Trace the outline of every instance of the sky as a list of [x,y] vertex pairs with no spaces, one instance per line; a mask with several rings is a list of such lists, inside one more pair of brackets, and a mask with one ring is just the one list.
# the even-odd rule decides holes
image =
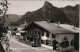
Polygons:
[[[30,0],[20,0],[22,1],[18,0],[10,0],[7,2],[11,3],[7,6],[9,6],[8,11],[9,14],[14,14],[23,15],[27,12],[30,11],[34,11],[42,7],[43,6],[45,1],[40,0],[42,1],[39,0],[37,1],[38,0],[32,1],[34,0],[30,1],[32,0],[28,1]],[[53,6],[60,7],[64,7],[68,5],[75,6],[75,5],[80,3],[79,1],[74,1],[76,0],[72,1],[61,1],[49,0],[49,1]]]

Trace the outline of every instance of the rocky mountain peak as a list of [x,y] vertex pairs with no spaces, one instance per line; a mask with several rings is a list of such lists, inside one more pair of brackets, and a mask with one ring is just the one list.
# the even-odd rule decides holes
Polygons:
[[44,5],[52,5],[50,2],[46,1],[45,1]]
[[44,7],[50,8],[54,7],[50,2],[46,1],[45,2],[43,6]]

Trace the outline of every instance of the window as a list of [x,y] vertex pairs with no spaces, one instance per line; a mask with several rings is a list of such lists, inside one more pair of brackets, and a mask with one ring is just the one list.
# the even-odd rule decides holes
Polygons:
[[31,32],[32,31],[29,31],[29,35]]
[[38,35],[40,35],[40,33],[42,32],[38,31]]
[[55,38],[55,36],[56,35],[52,34],[52,38]]
[[26,32],[29,33],[29,31]]
[[44,36],[44,32],[42,32],[42,36]]
[[42,42],[40,43],[45,44],[45,41],[43,40],[40,41]]
[[37,31],[35,31],[35,34],[37,34]]
[[47,33],[46,36],[49,37],[49,33]]
[[71,40],[71,46],[74,46],[74,40]]

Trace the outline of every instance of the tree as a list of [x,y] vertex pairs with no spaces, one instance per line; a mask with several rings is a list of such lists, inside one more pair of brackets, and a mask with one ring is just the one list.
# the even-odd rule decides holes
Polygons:
[[6,32],[5,23],[5,17],[7,17],[7,16],[8,4],[7,6],[8,2],[7,0],[0,0],[0,8],[1,6],[0,11],[0,38],[4,35],[2,34]]

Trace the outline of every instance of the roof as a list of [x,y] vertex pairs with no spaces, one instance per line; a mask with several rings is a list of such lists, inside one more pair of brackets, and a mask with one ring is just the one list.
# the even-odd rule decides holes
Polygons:
[[74,26],[67,24],[60,24],[59,26],[66,29],[76,33],[79,33],[79,28],[77,27],[76,26],[74,30]]
[[9,29],[13,29],[12,30],[18,26],[9,26]]
[[17,30],[20,31],[24,28],[22,27],[17,27]]
[[[67,27],[69,27],[69,29],[68,28],[67,29],[65,24],[59,24],[60,26],[58,27],[58,24],[57,23],[51,23],[46,21],[37,21],[37,22],[33,22],[39,26],[47,30],[48,31],[52,33],[78,33],[78,30],[75,30],[73,29],[73,30],[70,30],[70,28],[72,28],[70,25],[67,25]],[[70,26],[70,27],[69,27]]]

